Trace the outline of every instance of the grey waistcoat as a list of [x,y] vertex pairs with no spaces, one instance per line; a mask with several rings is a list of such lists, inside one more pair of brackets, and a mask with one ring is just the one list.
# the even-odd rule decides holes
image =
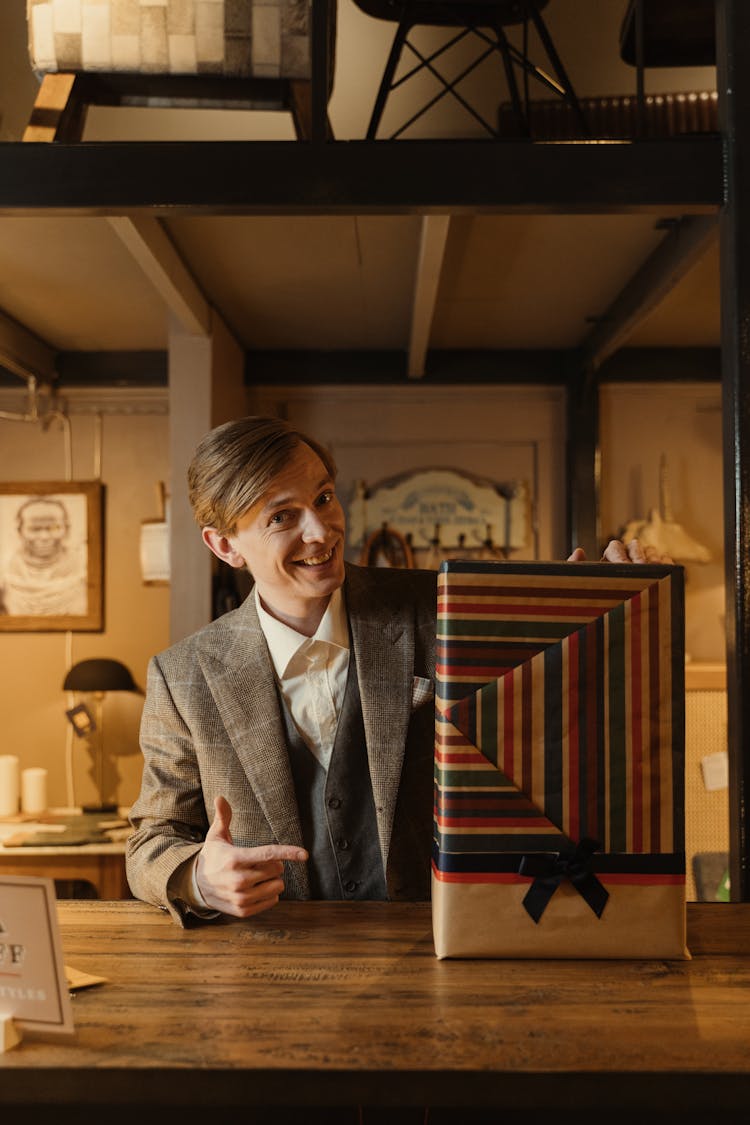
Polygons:
[[300,736],[285,702],[279,693],[291,769],[305,847],[309,853],[308,869],[311,899],[356,899],[383,900],[388,897],[377,828],[354,655],[351,650],[346,689],[328,770],[324,770]]

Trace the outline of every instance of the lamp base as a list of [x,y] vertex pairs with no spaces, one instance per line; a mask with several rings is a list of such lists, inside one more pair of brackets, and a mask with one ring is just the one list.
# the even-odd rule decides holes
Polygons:
[[118,812],[118,805],[114,803],[104,803],[102,804],[86,804],[81,806],[82,812],[85,814],[109,814]]

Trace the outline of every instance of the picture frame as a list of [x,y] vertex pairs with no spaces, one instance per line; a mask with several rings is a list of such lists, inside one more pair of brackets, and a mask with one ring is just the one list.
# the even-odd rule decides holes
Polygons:
[[103,485],[98,481],[47,481],[0,482],[0,632],[102,631],[104,626],[103,595]]

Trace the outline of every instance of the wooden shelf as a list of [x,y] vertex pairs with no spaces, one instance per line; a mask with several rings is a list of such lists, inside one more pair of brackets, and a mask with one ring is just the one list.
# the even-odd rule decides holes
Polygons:
[[533,213],[631,213],[637,211],[666,215],[714,212],[723,202],[722,142],[718,134],[625,143],[566,143],[473,141],[217,142],[166,142],[0,143],[0,214],[121,214],[134,209],[173,214],[176,209],[207,214],[379,212],[402,213],[440,208],[451,211],[479,208],[500,212],[510,208]]

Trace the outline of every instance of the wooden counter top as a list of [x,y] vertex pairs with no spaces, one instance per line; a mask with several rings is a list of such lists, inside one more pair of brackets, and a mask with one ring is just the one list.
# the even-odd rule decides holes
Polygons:
[[506,1112],[570,1110],[577,1118],[616,1120],[601,1107],[659,1112],[659,1119],[725,1106],[728,1120],[746,1119],[750,1102],[750,904],[689,905],[690,961],[437,961],[433,952],[429,905],[386,903],[286,903],[255,919],[179,929],[158,909],[134,902],[60,902],[59,912],[66,965],[110,978],[107,984],[77,994],[73,1002],[76,1036],[68,1043],[27,1040],[0,1059],[0,1109],[58,1106],[74,1107],[79,1122],[98,1106],[127,1109],[136,1123],[171,1108],[229,1110],[240,1107],[354,1105],[503,1107]]

